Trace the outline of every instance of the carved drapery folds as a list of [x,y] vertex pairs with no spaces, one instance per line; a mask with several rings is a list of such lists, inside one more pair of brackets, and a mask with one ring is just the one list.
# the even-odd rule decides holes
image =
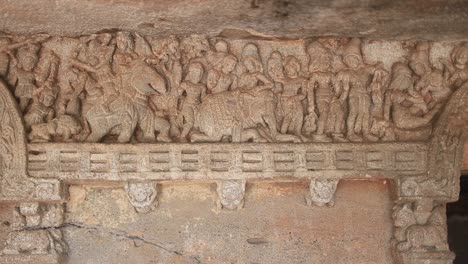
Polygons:
[[76,37],[7,35],[0,37],[0,77],[6,84],[0,83],[0,200],[21,202],[16,211],[21,228],[13,230],[0,257],[0,261],[48,261],[40,258],[50,258],[57,263],[67,250],[58,228],[64,219],[47,224],[51,215],[61,216],[57,202],[62,201],[61,183],[92,180],[120,182],[128,192],[129,201],[139,213],[148,213],[156,207],[159,181],[188,180],[216,182],[219,209],[239,209],[243,207],[247,181],[278,177],[310,181],[306,201],[309,205],[332,206],[338,182],[342,179],[386,178],[394,181],[397,191],[394,213],[394,258],[401,263],[450,263],[453,257],[447,246],[444,204],[457,199],[462,145],[468,126],[468,49],[465,43],[372,41],[355,38],[319,38],[299,40],[236,40],[195,36],[156,37],[121,31]]

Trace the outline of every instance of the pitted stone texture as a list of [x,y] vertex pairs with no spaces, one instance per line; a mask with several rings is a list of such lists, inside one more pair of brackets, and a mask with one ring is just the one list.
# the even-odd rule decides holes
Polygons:
[[[217,193],[215,185],[162,185],[159,199],[160,205],[156,210],[149,213],[136,215],[123,189],[86,189],[82,196],[81,209],[76,208],[68,214],[69,221],[63,229],[70,248],[69,263],[258,263],[371,263],[388,264],[393,263],[389,252],[392,226],[391,217],[391,205],[388,186],[382,182],[343,181],[339,184],[336,194],[336,203],[334,207],[309,207],[304,204],[303,198],[307,191],[307,183],[259,183],[247,185],[246,202],[245,207],[238,211],[216,210]],[[74,216],[88,213],[94,215],[94,219]],[[113,223],[95,219],[108,219],[110,214],[114,215]],[[118,210],[114,208],[114,204],[121,204]],[[122,217],[125,215],[133,215],[134,217]]]
[[455,39],[466,38],[466,31],[468,4],[462,0],[445,1],[441,0],[398,0],[394,1],[386,0],[334,0],[330,1],[310,0],[244,0],[240,1],[220,0],[205,0],[194,2],[190,0],[169,1],[165,0],[152,1],[148,0],[131,1],[127,0],[99,0],[79,1],[63,0],[59,1],[47,0],[30,1],[26,0],[1,0],[0,13],[3,14],[0,30],[23,33],[42,32],[63,35],[76,35],[104,30],[124,29],[129,30],[137,30],[144,33],[164,35],[175,34],[201,34],[233,36],[238,38],[255,36],[266,37],[274,36],[291,37],[298,37],[324,35],[343,35],[366,36],[374,38],[415,39]]

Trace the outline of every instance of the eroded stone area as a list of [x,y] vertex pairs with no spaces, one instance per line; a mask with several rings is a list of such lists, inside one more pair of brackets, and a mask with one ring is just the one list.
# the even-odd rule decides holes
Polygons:
[[382,181],[376,182],[344,181],[338,185],[335,207],[309,207],[305,205],[304,198],[307,193],[307,183],[259,183],[248,185],[245,207],[238,211],[218,211],[216,205],[216,188],[212,185],[164,185],[161,189],[158,209],[148,214],[138,215],[126,198],[126,194],[123,188],[109,188],[73,186],[64,224],[62,229],[70,247],[69,263],[129,263],[135,261],[139,263],[264,263],[309,263],[322,262],[345,263],[392,263],[389,241],[392,235],[391,210],[392,205],[389,195],[388,184]]

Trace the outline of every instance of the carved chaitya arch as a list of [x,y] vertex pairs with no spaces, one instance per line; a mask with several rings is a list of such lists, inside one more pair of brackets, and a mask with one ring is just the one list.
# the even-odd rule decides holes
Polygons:
[[9,201],[13,202],[24,201],[41,201],[52,202],[61,200],[60,193],[60,186],[59,182],[53,179],[49,180],[36,180],[32,179],[28,176],[27,165],[27,143],[22,117],[19,112],[16,101],[7,87],[4,82],[0,78],[0,141],[0,156],[1,160],[0,165],[1,182],[0,189],[0,201]]
[[[13,229],[0,256],[0,263],[62,262],[68,249],[60,229],[63,225],[65,196],[62,187],[73,183],[87,184],[96,182],[121,186],[128,194],[129,202],[139,214],[157,210],[159,184],[181,181],[192,181],[217,184],[217,210],[243,210],[248,181],[305,181],[309,183],[305,203],[312,206],[333,206],[335,193],[340,180],[389,180],[394,183],[395,193],[393,251],[396,263],[415,264],[450,264],[454,257],[447,245],[445,203],[458,199],[461,156],[468,117],[467,61],[461,65],[457,56],[465,44],[455,43],[431,53],[435,44],[426,42],[375,42],[352,38],[323,38],[285,42],[273,40],[234,40],[196,36],[157,38],[124,31],[75,37],[37,36],[29,38],[11,36],[14,43],[7,47],[11,61],[8,85],[0,84],[1,177],[0,201],[17,204],[14,213],[20,219]],[[383,58],[381,53],[372,54],[380,45],[389,45],[399,52]],[[34,62],[34,67],[26,68],[27,59]]]

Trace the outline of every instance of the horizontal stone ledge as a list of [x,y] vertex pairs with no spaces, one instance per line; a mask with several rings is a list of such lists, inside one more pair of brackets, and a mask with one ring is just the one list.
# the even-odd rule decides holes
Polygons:
[[30,176],[38,178],[55,178],[63,180],[107,180],[111,181],[134,180],[211,180],[234,179],[262,179],[288,177],[303,178],[325,177],[330,178],[392,178],[402,176],[413,176],[426,175],[427,167],[428,147],[427,143],[382,143],[362,144],[344,143],[318,144],[314,143],[302,144],[253,144],[179,144],[175,143],[157,144],[99,144],[59,143],[28,144],[28,170]]

